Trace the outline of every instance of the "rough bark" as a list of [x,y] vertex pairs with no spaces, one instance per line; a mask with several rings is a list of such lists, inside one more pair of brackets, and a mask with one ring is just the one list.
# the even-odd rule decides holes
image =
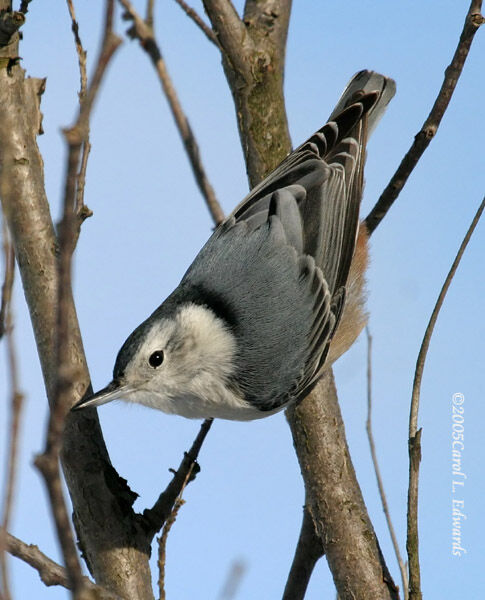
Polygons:
[[[25,79],[23,70],[18,66],[0,69],[0,186],[2,205],[14,243],[25,295],[29,308],[48,397],[53,398],[56,375],[54,333],[57,291],[56,238],[44,187],[43,164],[35,139],[41,128],[40,98],[45,84],[44,80]],[[111,466],[95,410],[70,416],[66,424],[62,462],[74,509],[76,526],[83,552],[95,580],[119,595],[130,599],[153,598],[148,560],[149,550],[144,532],[138,529],[130,507],[135,498]],[[69,301],[69,365],[77,374],[73,404],[91,387],[74,305],[71,297]],[[18,53],[18,38],[16,33],[9,44],[0,49],[0,57],[16,57]],[[0,10],[9,4],[1,0]]]
[[279,163],[291,149],[283,92],[283,82],[286,40],[292,0],[251,0],[246,3],[243,22],[236,14],[227,0],[204,0],[204,5],[222,48],[223,66],[235,103],[238,125],[250,186],[254,186]]
[[340,599],[372,600],[398,597],[398,593],[384,563],[373,527],[366,510],[347,446],[344,427],[340,412],[332,371],[330,369],[320,381],[312,394],[297,406],[287,410],[287,415],[305,483],[309,512],[312,516],[316,530],[322,542]]

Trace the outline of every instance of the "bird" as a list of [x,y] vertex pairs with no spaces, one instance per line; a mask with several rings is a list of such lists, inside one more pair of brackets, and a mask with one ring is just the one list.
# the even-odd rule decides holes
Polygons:
[[189,418],[216,418],[247,421],[271,415],[307,396],[325,371],[356,339],[366,322],[365,297],[365,271],[367,263],[367,237],[364,224],[358,222],[363,186],[363,173],[367,139],[396,91],[393,79],[365,69],[356,74],[350,81],[326,124],[282,161],[278,167],[252,190],[227,218],[216,228],[172,293],[125,341],[116,358],[111,382],[95,394],[86,396],[74,406],[75,410],[98,406],[115,399],[125,400]]

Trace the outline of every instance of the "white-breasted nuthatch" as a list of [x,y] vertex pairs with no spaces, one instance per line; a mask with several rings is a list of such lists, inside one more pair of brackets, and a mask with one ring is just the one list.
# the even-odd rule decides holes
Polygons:
[[367,237],[359,218],[367,137],[395,92],[394,81],[371,71],[361,71],[349,83],[327,124],[287,157],[266,179],[256,186],[234,211],[214,232],[183,277],[180,284],[161,306],[130,335],[120,350],[115,363],[112,382],[102,390],[78,403],[75,408],[97,406],[115,399],[127,400],[191,418],[218,418],[248,420],[270,415],[308,394],[326,367],[334,362],[355,340],[365,323],[364,295],[364,275],[367,259]]

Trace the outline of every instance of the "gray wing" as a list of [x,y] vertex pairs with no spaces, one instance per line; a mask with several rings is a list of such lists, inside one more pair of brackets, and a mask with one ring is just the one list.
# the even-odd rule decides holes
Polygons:
[[298,254],[294,246],[288,242],[283,223],[277,215],[270,215],[262,225],[254,229],[244,221],[237,223],[233,218],[215,232],[185,275],[179,287],[179,297],[206,304],[231,327],[237,341],[236,369],[233,382],[236,389],[243,394],[246,400],[262,410],[271,410],[287,403],[297,396],[300,382],[306,377],[308,358],[312,348],[320,345],[319,336],[328,336],[334,324],[330,309],[331,297],[326,284],[312,257]]
[[332,120],[286,158],[274,172],[255,188],[216,231],[186,274],[181,285],[224,299],[238,343],[238,375],[236,383],[248,400],[263,410],[271,410],[306,394],[321,374],[330,342],[341,315],[345,298],[345,286],[355,246],[363,181],[363,170],[368,118],[373,125],[389,100],[390,80],[372,72],[360,72],[351,82],[339,103],[342,110],[332,113]]

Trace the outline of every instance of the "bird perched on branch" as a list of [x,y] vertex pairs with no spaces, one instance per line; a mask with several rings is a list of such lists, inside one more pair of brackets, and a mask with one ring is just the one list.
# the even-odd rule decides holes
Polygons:
[[365,230],[359,223],[359,210],[362,193],[366,140],[395,92],[394,81],[374,72],[362,71],[351,80],[327,123],[308,140],[290,154],[267,178],[257,185],[225,221],[215,231],[187,271],[176,289],[126,340],[117,357],[111,382],[102,390],[78,403],[76,409],[100,405],[115,399],[122,399],[191,418],[218,418],[248,420],[267,416],[307,396],[322,374],[355,340],[365,323],[364,294],[364,275],[367,259]]

